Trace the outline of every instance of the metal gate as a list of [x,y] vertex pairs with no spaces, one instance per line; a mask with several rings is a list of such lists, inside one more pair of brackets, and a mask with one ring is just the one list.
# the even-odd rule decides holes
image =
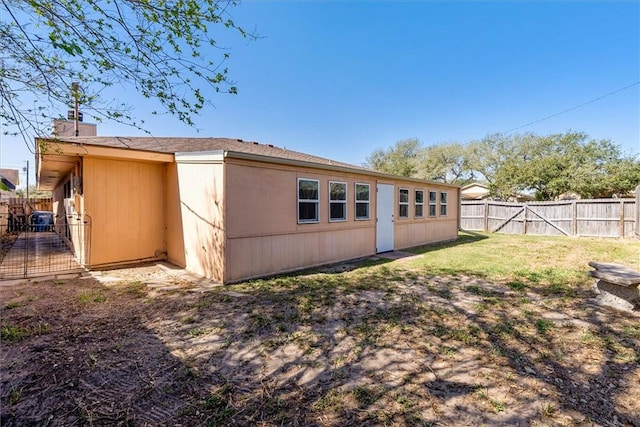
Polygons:
[[56,273],[79,271],[88,267],[91,231],[91,221],[89,216],[70,215],[66,216],[54,216],[49,212],[37,211],[27,217],[15,218],[5,215],[0,216],[0,234],[2,241],[0,256],[0,279],[21,278],[34,277]]

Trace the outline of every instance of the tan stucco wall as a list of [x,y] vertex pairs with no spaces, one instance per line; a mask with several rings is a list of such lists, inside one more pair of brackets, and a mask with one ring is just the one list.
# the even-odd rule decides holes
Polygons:
[[64,180],[52,192],[52,211],[54,216],[54,220],[56,224],[63,222],[66,214],[64,204]]
[[171,163],[166,165],[166,171],[165,208],[167,220],[166,228],[167,260],[181,267],[186,267],[186,262],[184,241],[183,228],[177,165],[176,163]]
[[[458,230],[459,194],[459,188],[439,185],[435,183],[422,185],[412,182],[398,180],[394,183],[395,189],[394,202],[395,200],[394,215],[395,219],[394,226],[394,249],[402,249],[437,242],[456,239]],[[409,218],[399,218],[399,192],[400,188],[409,190]],[[415,190],[422,190],[424,194],[424,218],[415,218]],[[437,191],[436,217],[429,217],[429,191]],[[447,216],[440,216],[440,192],[447,192]]]
[[83,188],[85,213],[92,218],[90,265],[95,266],[163,257],[165,250],[165,206],[164,197],[165,167],[163,163],[156,163],[126,160],[105,159],[86,157],[83,164]]
[[[227,267],[225,281],[234,281],[369,255],[375,252],[375,181],[355,174],[334,173],[322,170],[280,165],[272,165],[234,160],[225,162],[226,174]],[[297,178],[319,179],[319,223],[297,224]],[[329,222],[329,181],[347,182],[347,222]],[[354,204],[355,182],[370,184],[370,220],[354,221]]]
[[[185,267],[189,270],[217,281],[223,282],[224,272],[224,257],[225,253],[224,242],[224,171],[222,163],[213,164],[195,163],[178,163],[175,171],[168,172],[168,176],[173,180],[175,172],[178,178],[177,193],[175,188],[168,192],[169,199],[174,206],[170,208],[168,215],[172,221],[170,225],[170,259]],[[180,257],[181,244],[177,229],[180,221],[181,227],[183,255]],[[179,208],[179,218],[178,212],[174,210],[176,203]]]

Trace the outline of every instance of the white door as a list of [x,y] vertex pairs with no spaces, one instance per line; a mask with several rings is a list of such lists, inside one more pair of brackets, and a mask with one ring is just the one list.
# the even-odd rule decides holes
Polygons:
[[377,210],[376,208],[377,218],[376,247],[376,253],[391,251],[394,249],[394,186],[389,184],[377,184]]

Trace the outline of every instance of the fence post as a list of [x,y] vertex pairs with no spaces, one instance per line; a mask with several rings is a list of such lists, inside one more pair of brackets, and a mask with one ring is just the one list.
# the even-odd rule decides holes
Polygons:
[[633,229],[634,229],[635,238],[639,240],[640,240],[640,185],[638,185],[635,190],[635,221]]
[[577,236],[577,220],[578,222],[577,215],[577,202],[576,200],[572,200],[572,234],[574,237]]
[[484,214],[483,223],[484,221],[483,227],[483,231],[486,232],[488,231],[488,217],[489,207],[489,203],[488,199],[485,199]]
[[618,237],[624,237],[625,224],[624,223],[625,219],[624,212],[624,201],[622,198],[620,201],[620,236]]
[[523,222],[524,228],[524,235],[527,235],[528,229],[528,223],[527,225],[528,219],[528,206],[527,202],[524,202],[524,224]]

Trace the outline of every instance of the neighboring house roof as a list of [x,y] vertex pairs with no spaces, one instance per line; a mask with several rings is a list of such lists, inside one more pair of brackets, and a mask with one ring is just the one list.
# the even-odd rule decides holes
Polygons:
[[471,200],[479,200],[485,198],[489,195],[489,188],[487,185],[480,183],[471,183],[462,187],[460,191],[461,197],[462,199]]
[[[460,192],[462,200],[483,200],[491,197],[490,195],[489,186],[485,184],[476,182],[465,185],[461,188]],[[535,199],[533,196],[521,193],[517,193],[514,198],[516,200],[520,202],[525,201],[530,201]]]
[[[417,182],[425,182],[425,180],[413,178],[397,176],[379,172],[360,166],[349,164],[278,147],[271,144],[262,144],[255,142],[246,142],[240,139],[224,138],[196,138],[174,137],[75,137],[41,138],[52,143],[65,143],[77,146],[92,146],[170,154],[217,152],[226,155],[230,153],[242,156],[243,155],[269,162],[278,162],[287,161],[321,167],[334,170],[346,170],[358,173],[383,177],[400,178]],[[459,188],[457,186],[448,184],[436,183],[440,185]],[[55,154],[53,149],[51,154]]]
[[6,178],[15,188],[15,186],[19,185],[19,170],[15,169],[10,169],[0,168],[0,175],[3,179],[3,182]]

